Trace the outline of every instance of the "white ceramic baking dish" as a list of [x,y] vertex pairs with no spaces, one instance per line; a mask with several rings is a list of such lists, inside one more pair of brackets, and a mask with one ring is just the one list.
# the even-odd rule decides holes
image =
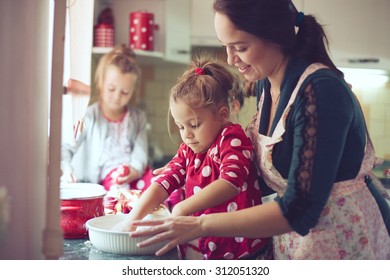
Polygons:
[[[113,226],[120,222],[125,218],[125,214],[118,214],[116,215],[109,215],[98,217],[91,219],[86,222],[89,238],[93,246],[97,249],[106,252],[118,254],[127,254],[140,255],[153,254],[160,248],[164,246],[165,242],[161,242],[153,245],[141,248],[137,247],[137,243],[147,239],[146,237],[140,237],[134,238],[130,237],[128,232],[120,232],[112,230]],[[154,219],[163,217],[169,215],[166,209],[146,216],[144,219]]]

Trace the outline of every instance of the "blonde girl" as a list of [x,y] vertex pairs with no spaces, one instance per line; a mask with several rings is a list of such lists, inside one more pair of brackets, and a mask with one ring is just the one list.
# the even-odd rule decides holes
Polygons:
[[[240,125],[231,123],[229,119],[229,97],[232,91],[237,91],[240,80],[221,63],[201,58],[197,61],[193,61],[189,68],[181,77],[178,82],[171,90],[169,103],[171,116],[179,129],[182,141],[177,153],[162,173],[146,191],[130,213],[129,218],[126,222],[128,229],[132,220],[141,219],[167,198],[173,191],[183,186],[185,190],[185,199],[177,204],[172,211],[173,216],[185,215],[198,216],[224,212],[231,212],[261,204],[261,195],[256,178],[257,174],[252,161],[252,144]],[[187,259],[199,258],[204,259],[243,259],[264,256],[270,239],[266,238],[244,238],[238,237],[223,238],[208,236],[202,236],[196,240],[179,246],[181,257]]]
[[124,45],[118,45],[110,52],[102,57],[96,70],[95,80],[97,93],[97,100],[88,107],[85,117],[84,128],[72,143],[63,143],[62,148],[62,159],[61,166],[64,176],[68,182],[85,182],[102,184],[109,191],[112,185],[135,189],[142,189],[150,184],[151,174],[147,164],[148,156],[148,143],[146,127],[147,121],[145,113],[135,106],[139,96],[139,86],[141,71],[135,60],[135,55],[133,51]]

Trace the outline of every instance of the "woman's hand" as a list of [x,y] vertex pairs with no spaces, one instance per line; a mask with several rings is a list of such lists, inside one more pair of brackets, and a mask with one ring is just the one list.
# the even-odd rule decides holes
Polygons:
[[[158,219],[146,221],[133,221],[131,225],[138,227],[138,230],[130,233],[130,237],[151,236],[150,238],[138,244],[139,247],[144,247],[163,241],[168,241],[168,243],[156,252],[156,256],[160,256],[168,252],[180,244],[183,244],[204,235],[202,227],[201,217],[185,216],[171,217],[173,216],[163,219]],[[142,226],[148,226],[143,230]]]

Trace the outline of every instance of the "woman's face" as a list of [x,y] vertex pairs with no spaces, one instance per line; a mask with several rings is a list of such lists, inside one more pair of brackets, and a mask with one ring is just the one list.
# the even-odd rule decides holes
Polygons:
[[283,56],[281,50],[276,44],[263,40],[260,38],[244,31],[237,29],[235,26],[226,15],[216,12],[214,20],[215,28],[218,38],[220,41],[226,48],[228,58],[227,60],[228,64],[235,66],[241,74],[243,74],[247,80],[252,81],[263,79],[272,75]]

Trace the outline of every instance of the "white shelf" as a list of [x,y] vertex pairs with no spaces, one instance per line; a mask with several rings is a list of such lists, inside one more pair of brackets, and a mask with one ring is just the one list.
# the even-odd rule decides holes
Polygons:
[[[150,51],[134,50],[134,51],[137,56],[141,56],[159,58],[163,58],[164,56],[164,54],[162,52]],[[92,53],[95,54],[105,54],[112,50],[112,48],[110,47],[93,47],[92,49]]]

